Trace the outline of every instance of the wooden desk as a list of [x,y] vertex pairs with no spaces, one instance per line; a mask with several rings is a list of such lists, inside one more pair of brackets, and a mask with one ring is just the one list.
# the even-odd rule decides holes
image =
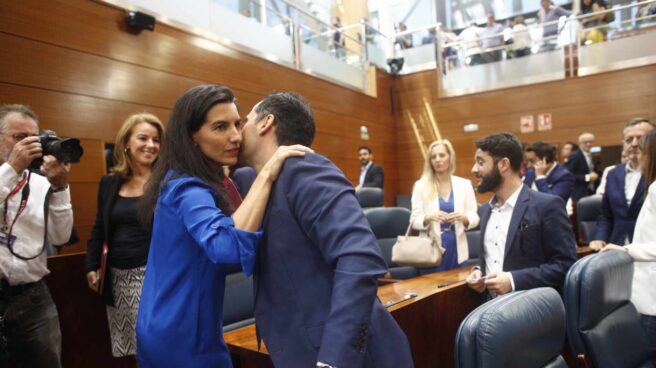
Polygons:
[[[388,309],[409,338],[415,367],[453,366],[453,355],[455,334],[462,320],[483,301],[483,296],[469,289],[464,281],[469,273],[469,267],[418,277],[379,287],[378,296],[383,304],[402,299],[409,293],[416,293],[417,297],[395,304]],[[237,368],[273,367],[264,347],[258,353],[254,325],[250,325],[227,333],[223,336],[233,356],[233,360]]]
[[580,259],[584,257],[595,253],[596,251],[591,248],[588,246],[579,246],[581,247],[577,247],[576,252],[577,250],[577,255],[578,259]]

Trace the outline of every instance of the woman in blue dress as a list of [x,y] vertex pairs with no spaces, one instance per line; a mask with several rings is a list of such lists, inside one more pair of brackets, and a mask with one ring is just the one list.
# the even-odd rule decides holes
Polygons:
[[420,269],[420,274],[425,274],[452,269],[463,266],[469,257],[468,246],[465,230],[472,229],[478,226],[479,218],[477,211],[477,204],[473,188],[470,180],[454,175],[456,155],[451,144],[447,139],[431,143],[427,151],[427,158],[422,176],[414,185],[412,196],[412,212],[410,220],[413,228],[420,231],[425,231],[445,249],[440,266]]
[[241,144],[241,123],[234,95],[226,86],[204,85],[190,89],[176,102],[169,119],[160,156],[145,190],[141,205],[141,219],[147,224],[152,222],[152,235],[137,321],[137,359],[141,367],[232,367],[229,353],[222,337],[222,311],[226,270],[227,264],[240,264],[245,274],[250,275],[253,270],[256,249],[262,234],[258,231],[272,185],[286,157],[304,155],[309,149],[301,146],[281,147],[256,178],[248,195],[237,210],[233,209],[224,188],[222,166],[236,164]]

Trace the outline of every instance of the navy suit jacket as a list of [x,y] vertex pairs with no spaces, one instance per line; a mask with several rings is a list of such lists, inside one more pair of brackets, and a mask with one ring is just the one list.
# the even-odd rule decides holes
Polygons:
[[569,198],[574,187],[574,176],[565,168],[558,164],[556,166],[549,174],[546,178],[535,181],[536,176],[534,169],[527,170],[524,181],[527,186],[531,187],[534,181],[539,192],[560,196],[566,203]]
[[[561,289],[567,272],[573,263],[577,260],[576,251],[576,243],[570,222],[565,210],[565,205],[561,198],[551,195],[537,192],[524,185],[520,193],[512,214],[505,247],[503,270],[512,274],[516,290],[522,290],[540,287],[551,287]],[[484,243],[486,227],[491,211],[490,203],[486,202],[479,209],[480,214],[481,238],[478,251],[481,255],[481,269],[485,273],[485,254]]]
[[412,367],[413,363],[407,338],[394,319],[377,298],[377,278],[388,270],[375,238],[355,196],[354,188],[339,169],[323,156],[309,153],[302,157],[288,158],[273,188],[263,223],[264,231],[264,242],[259,249],[255,277],[256,292],[255,317],[259,334],[263,338],[275,367],[296,368],[314,367],[317,361],[339,367]]
[[[565,164],[565,168],[571,172],[574,176],[575,182],[571,197],[573,201],[577,201],[581,198],[590,195],[594,192],[590,187],[590,183],[585,180],[585,176],[589,174],[592,170],[601,176],[601,172],[595,163],[591,171],[582,152],[580,149],[572,153]],[[598,181],[594,185],[598,185]]]
[[367,171],[365,175],[364,181],[362,187],[375,187],[383,189],[384,183],[384,172],[381,166],[372,163],[372,164]]
[[610,170],[607,176],[606,186],[598,219],[593,240],[601,240],[619,245],[623,245],[628,235],[630,243],[632,240],[636,221],[644,201],[645,179],[642,175],[630,206],[627,205],[625,190],[626,164],[621,164]]

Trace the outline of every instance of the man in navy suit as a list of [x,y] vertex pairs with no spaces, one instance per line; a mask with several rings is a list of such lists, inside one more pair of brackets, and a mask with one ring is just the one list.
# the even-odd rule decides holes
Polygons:
[[654,125],[644,118],[635,118],[628,122],[623,131],[623,149],[628,162],[618,165],[608,173],[601,207],[593,239],[590,243],[590,247],[594,249],[600,249],[608,243],[621,245],[631,243],[636,221],[644,200],[645,180],[639,165],[640,152],[639,143],[642,136],[654,128]]
[[559,197],[534,191],[522,183],[520,175],[520,168],[523,157],[520,141],[511,133],[498,133],[486,137],[476,142],[475,162],[472,171],[479,180],[477,192],[494,192],[494,197],[479,208],[481,235],[479,247],[481,262],[480,266],[474,266],[467,280],[469,286],[478,292],[489,291],[492,296],[505,294],[511,291],[543,287],[561,288],[567,271],[576,260],[576,244],[563,200]]
[[358,148],[358,157],[361,164],[361,169],[358,186],[356,186],[356,191],[364,187],[374,187],[383,189],[384,183],[384,173],[383,168],[375,164],[372,160],[373,156],[371,148],[366,146],[363,146]]
[[573,203],[586,196],[593,194],[601,174],[601,170],[597,166],[591,154],[591,149],[595,138],[593,134],[589,133],[584,133],[579,136],[579,150],[572,152],[564,166],[574,175],[575,181],[575,185],[571,196]]
[[558,165],[555,158],[555,149],[553,145],[545,142],[537,141],[527,148],[525,156],[527,160],[529,169],[524,178],[524,184],[531,188],[540,192],[560,196],[566,203],[570,196],[574,186],[574,176],[566,169],[562,166]]
[[[407,338],[394,319],[377,298],[377,279],[388,271],[375,238],[355,196],[354,188],[337,167],[322,155],[309,153],[304,156],[287,160],[271,190],[270,200],[263,222],[264,242],[259,248],[255,274],[255,316],[258,332],[264,341],[274,366],[287,368],[324,367],[412,367],[413,363]],[[312,110],[302,97],[293,93],[282,92],[269,95],[255,106],[248,116],[243,129],[242,160],[259,172],[280,145],[302,144],[310,147],[316,130]]]

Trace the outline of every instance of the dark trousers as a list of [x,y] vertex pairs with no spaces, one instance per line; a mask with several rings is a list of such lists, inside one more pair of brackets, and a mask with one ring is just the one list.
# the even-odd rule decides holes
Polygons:
[[6,304],[6,311],[1,333],[7,339],[8,357],[0,361],[0,367],[33,368],[61,368],[61,335],[57,310],[45,282],[41,280],[17,292],[13,290],[10,296],[4,296]]

